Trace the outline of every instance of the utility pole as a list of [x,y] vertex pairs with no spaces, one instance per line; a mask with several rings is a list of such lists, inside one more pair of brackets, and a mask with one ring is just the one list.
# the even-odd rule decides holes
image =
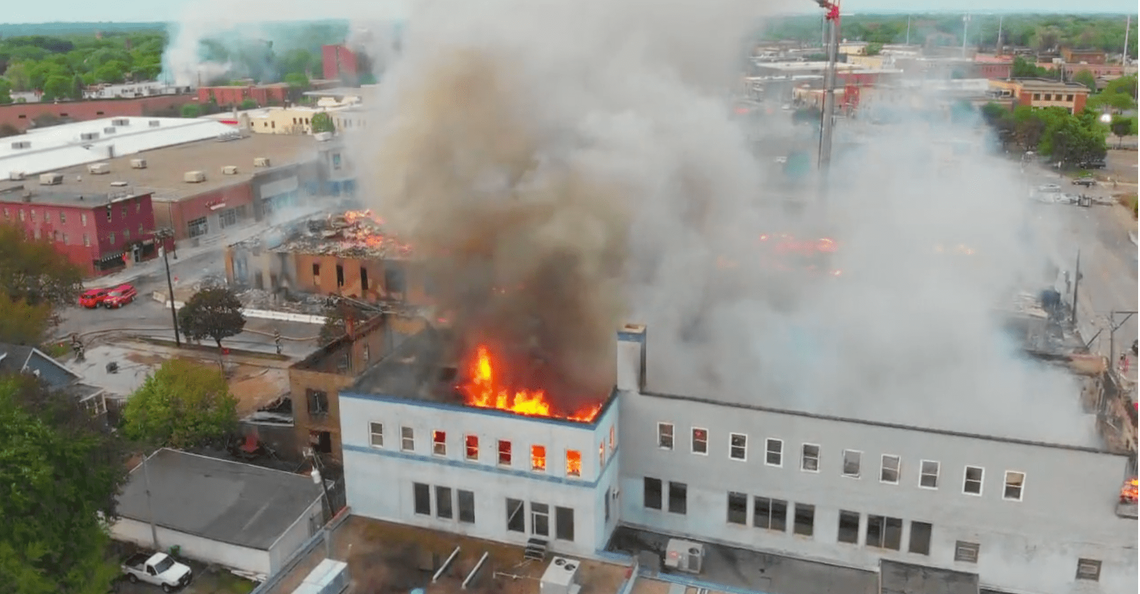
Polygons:
[[1002,45],[1003,16],[999,16],[999,29],[998,31],[995,52],[998,56],[1002,55],[1003,43]]
[[180,335],[172,283],[169,261],[166,248],[166,237],[173,239],[173,234],[171,230],[167,229],[163,229],[160,233],[163,244],[160,248],[163,256],[165,268],[166,278],[168,285],[168,295],[170,304],[174,334],[177,348],[181,347]]
[[906,36],[906,40],[905,45],[908,46],[910,45],[911,20],[911,15],[908,15],[907,26]]
[[827,54],[828,58],[824,78],[822,107],[821,112],[821,127],[818,157],[819,168],[825,175],[830,164],[834,121],[836,66],[838,58],[838,51],[840,23],[840,7],[838,3],[832,3],[826,0],[816,0],[817,4],[826,10],[825,22],[829,23],[830,43]]
[[[1116,365],[1115,332],[1137,313],[1136,311],[1111,311],[1109,318],[1110,327],[1109,348],[1109,366]],[[1117,325],[1116,320],[1117,314],[1126,316]]]
[[1079,284],[1081,279],[1080,264],[1080,249],[1078,248],[1077,252],[1074,279],[1073,297],[1071,317],[1071,322],[1075,327],[1077,323],[1077,308],[1079,292]]
[[147,502],[148,516],[152,537],[153,550],[157,551],[160,550],[152,504],[152,496],[149,478],[148,464],[149,460],[149,456],[142,461],[145,489]]
[[970,16],[968,13],[963,16],[964,29],[963,27],[962,53],[962,57],[965,58],[966,56],[966,51],[968,35],[968,27],[970,20]]
[[1122,65],[1124,68],[1123,75],[1127,75],[1126,68],[1128,64],[1129,43],[1130,29],[1130,14],[1126,18],[1126,27],[1122,59]]

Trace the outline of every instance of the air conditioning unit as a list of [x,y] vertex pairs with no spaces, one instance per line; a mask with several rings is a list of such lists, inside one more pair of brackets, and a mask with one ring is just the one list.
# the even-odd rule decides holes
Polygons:
[[99,138],[99,132],[89,132],[87,133],[80,133],[80,137],[82,141],[93,141]]
[[117,131],[115,127],[106,127],[102,130],[104,134],[113,134]]
[[110,173],[110,165],[107,163],[96,163],[90,164],[87,168],[89,173],[96,175],[102,175]]
[[148,126],[153,128],[156,127],[160,127],[161,123],[160,120],[155,120],[153,119],[148,121]]
[[306,576],[298,588],[294,589],[292,594],[339,594],[347,589],[351,581],[347,562],[330,559],[325,559]]
[[700,574],[703,566],[703,559],[705,552],[703,544],[677,539],[670,539],[667,544],[664,565],[669,568],[693,574]]
[[236,175],[238,172],[238,167],[231,165],[227,165],[222,167],[222,171],[223,175]]
[[143,158],[134,158],[136,159],[131,159],[130,164],[131,168],[138,169],[147,169],[147,160]]
[[202,171],[189,171],[184,174],[184,182],[189,183],[200,183],[206,181],[206,174]]
[[333,138],[333,134],[329,132],[322,132],[314,134],[315,140],[319,142],[325,142],[330,140]]
[[579,561],[562,557],[554,557],[540,580],[540,594],[578,594],[581,588],[577,581],[577,575],[579,568]]
[[21,171],[9,171],[9,181],[23,181],[25,178],[25,173]]
[[111,121],[113,126],[129,126],[129,119],[125,118],[116,118]]
[[31,141],[17,141],[11,143],[11,148],[15,150],[30,149],[31,147]]
[[267,157],[255,157],[254,162],[254,167],[270,167],[271,160]]
[[45,173],[40,175],[40,185],[50,186],[55,185],[61,185],[63,182],[63,174],[57,173]]

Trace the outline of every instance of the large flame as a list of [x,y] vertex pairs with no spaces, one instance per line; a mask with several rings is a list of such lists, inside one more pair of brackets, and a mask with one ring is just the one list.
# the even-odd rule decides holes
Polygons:
[[399,241],[392,236],[384,233],[383,229],[385,221],[370,210],[359,211],[348,210],[341,217],[346,225],[340,232],[347,241],[358,243],[366,247],[374,249],[383,248],[392,252],[396,255],[408,256],[411,252],[411,246]]
[[585,422],[592,422],[602,407],[600,403],[569,414],[558,411],[553,407],[544,390],[540,389],[513,388],[496,383],[495,365],[489,348],[485,345],[478,345],[468,371],[466,383],[457,387],[465,395],[468,405],[485,408],[492,408],[529,416],[560,418]]

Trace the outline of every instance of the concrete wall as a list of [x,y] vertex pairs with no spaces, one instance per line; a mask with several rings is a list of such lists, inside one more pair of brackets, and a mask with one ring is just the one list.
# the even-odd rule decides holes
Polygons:
[[270,575],[281,571],[294,553],[304,545],[322,526],[325,512],[322,493],[309,507],[271,547],[269,552],[270,568]]
[[[179,546],[182,554],[189,558],[210,563],[214,563],[230,568],[265,574],[269,574],[271,570],[270,552],[224,543],[182,533],[159,526],[157,530],[160,550],[167,550],[172,546]],[[146,549],[154,549],[151,529],[148,523],[126,518],[122,518],[111,526],[111,536],[117,540],[134,543]]]

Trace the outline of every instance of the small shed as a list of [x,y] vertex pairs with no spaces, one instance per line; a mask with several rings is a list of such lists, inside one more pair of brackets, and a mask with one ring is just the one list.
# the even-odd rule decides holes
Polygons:
[[[148,549],[167,550],[178,545],[181,554],[189,558],[266,576],[279,572],[293,553],[321,528],[324,513],[321,488],[308,476],[163,448],[133,469],[118,501],[119,519],[111,527],[112,536],[117,540],[135,543]],[[152,517],[158,542],[156,547],[151,526]]]

